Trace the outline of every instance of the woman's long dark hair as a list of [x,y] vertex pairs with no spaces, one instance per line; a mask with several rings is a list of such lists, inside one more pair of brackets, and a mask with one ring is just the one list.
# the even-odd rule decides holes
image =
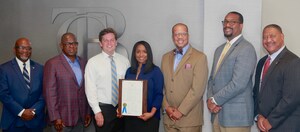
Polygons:
[[135,53],[137,49],[137,48],[139,45],[143,45],[145,47],[147,54],[147,59],[146,61],[144,73],[147,73],[151,71],[155,65],[153,63],[153,56],[151,48],[148,42],[144,41],[139,41],[137,42],[136,42],[133,48],[131,58],[131,73],[137,74],[135,73],[137,73],[138,63],[136,59],[136,55]]

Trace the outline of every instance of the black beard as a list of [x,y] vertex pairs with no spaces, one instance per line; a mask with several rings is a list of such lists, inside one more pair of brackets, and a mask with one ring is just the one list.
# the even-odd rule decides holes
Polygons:
[[223,35],[227,38],[232,37],[233,34],[225,34]]

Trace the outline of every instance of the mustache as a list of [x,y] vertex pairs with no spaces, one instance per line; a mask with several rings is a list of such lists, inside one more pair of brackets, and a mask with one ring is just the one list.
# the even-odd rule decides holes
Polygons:
[[227,28],[233,30],[233,28],[229,27],[224,27],[223,30],[226,30]]

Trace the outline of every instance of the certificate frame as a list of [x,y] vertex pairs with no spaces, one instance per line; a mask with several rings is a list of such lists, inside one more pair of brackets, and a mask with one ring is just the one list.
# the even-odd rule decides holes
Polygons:
[[118,113],[123,116],[139,116],[147,112],[147,80],[133,80],[123,79],[119,79],[119,97],[118,102],[119,100],[118,107]]

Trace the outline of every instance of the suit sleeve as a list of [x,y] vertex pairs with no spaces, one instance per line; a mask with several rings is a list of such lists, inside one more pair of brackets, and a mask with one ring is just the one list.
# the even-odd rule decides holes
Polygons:
[[267,117],[267,118],[272,126],[275,127],[279,125],[295,111],[299,107],[300,101],[300,88],[299,90],[300,82],[300,62],[298,58],[297,60],[293,62],[285,69],[286,71],[283,76],[284,76],[284,83],[282,87],[282,97],[277,105],[271,112]]
[[207,81],[208,71],[207,60],[205,55],[202,56],[198,58],[200,59],[196,62],[193,73],[193,81],[191,89],[189,90],[187,94],[178,108],[178,109],[183,115],[187,115],[201,99],[203,96],[205,89],[205,88]]
[[162,73],[158,67],[156,67],[154,73],[155,71],[154,76],[155,76],[154,81],[154,91],[153,106],[151,107],[155,107],[158,111],[161,107],[162,102],[163,98],[163,95],[162,90],[163,92],[163,87],[164,81]]
[[5,105],[9,110],[9,111],[13,113],[13,115],[18,116],[18,115],[23,109],[23,108],[19,103],[15,101],[13,97],[11,95],[9,88],[7,73],[5,71],[1,66],[0,68],[0,99],[4,106]]
[[55,64],[52,63],[48,61],[45,65],[44,70],[43,87],[44,95],[46,102],[47,107],[50,120],[50,121],[54,121],[61,118],[60,114],[58,110],[58,95],[59,95],[57,91],[56,71]]
[[247,44],[249,46],[245,46],[247,47],[239,49],[241,50],[237,56],[235,62],[233,70],[233,73],[232,80],[224,87],[213,96],[218,105],[222,105],[231,99],[243,92],[248,87],[246,87],[248,83],[252,78],[253,73],[256,65],[256,53],[253,47]]

